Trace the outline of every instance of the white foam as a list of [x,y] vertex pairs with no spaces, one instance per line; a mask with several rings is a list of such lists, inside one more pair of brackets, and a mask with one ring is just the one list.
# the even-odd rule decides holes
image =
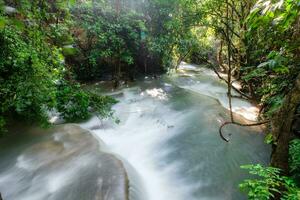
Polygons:
[[[167,148],[164,143],[177,134],[181,132],[181,126],[189,114],[180,112],[174,112],[167,106],[163,105],[160,98],[153,97],[152,95],[141,95],[137,89],[137,92],[126,90],[124,92],[124,98],[116,107],[116,115],[121,117],[121,124],[109,129],[101,129],[93,131],[95,135],[105,142],[111,152],[115,153],[128,161],[135,169],[140,176],[146,192],[143,200],[163,200],[170,199],[174,200],[193,199],[191,190],[197,188],[197,186],[192,186],[181,177],[180,179],[177,175],[181,167],[181,163],[177,162],[173,162],[163,167],[159,166],[159,162],[172,150]],[[159,91],[159,94],[164,93],[159,87],[149,91]],[[173,128],[168,128],[171,126],[176,126]],[[135,112],[139,110],[142,112]],[[129,105],[127,102],[131,102]],[[82,126],[86,127],[86,124]]]
[[[176,86],[204,95],[217,99],[223,107],[229,110],[229,101],[227,95],[227,87],[225,83],[222,84],[221,82],[212,70],[198,66],[201,70],[200,74],[204,73],[206,75],[212,76],[209,80],[206,77],[199,81],[189,82],[188,84],[180,82],[176,82]],[[257,121],[259,110],[255,105],[253,105],[247,101],[239,98],[234,97],[232,100],[232,111],[235,113],[240,115],[246,119],[253,121]],[[196,66],[189,64],[184,64],[180,66],[183,70],[187,68],[189,69]],[[234,95],[238,95],[238,93],[233,90],[232,93]],[[235,83],[236,86],[239,83]]]

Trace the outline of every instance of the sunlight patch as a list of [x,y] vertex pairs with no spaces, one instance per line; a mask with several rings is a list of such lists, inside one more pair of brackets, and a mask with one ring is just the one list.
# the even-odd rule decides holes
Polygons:
[[[159,88],[155,88],[153,89],[149,89],[145,91],[147,95],[152,96],[150,97],[156,98],[160,100],[167,100],[168,98],[167,94],[163,91],[164,90],[160,88],[158,89]],[[141,94],[144,95],[144,92]]]

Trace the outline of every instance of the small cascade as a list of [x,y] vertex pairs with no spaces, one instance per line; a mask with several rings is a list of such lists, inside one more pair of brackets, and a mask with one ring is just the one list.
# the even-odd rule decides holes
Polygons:
[[[223,121],[227,121],[229,117],[226,94],[226,85],[218,80],[212,71],[208,69],[185,63],[180,66],[179,73],[163,76],[157,79],[148,78],[138,81],[128,88],[123,88],[110,94],[118,99],[119,103],[114,106],[115,114],[120,120],[119,125],[109,119],[104,120],[94,117],[84,123],[77,125],[62,125],[50,130],[25,130],[29,134],[17,134],[0,142],[0,156],[2,160],[0,164],[0,191],[4,200],[63,200],[85,199],[123,200],[129,196],[129,200],[239,200],[247,198],[238,190],[238,184],[247,177],[246,172],[240,169],[241,165],[256,163],[265,164],[269,163],[270,147],[263,143],[264,137],[260,129],[251,129],[246,127],[226,126],[224,132],[230,139],[230,143],[226,143],[219,138],[218,130]],[[236,118],[255,120],[256,116],[256,108],[248,102],[234,98],[233,105]],[[57,112],[49,113],[53,118],[53,123],[58,122]],[[90,87],[101,87],[101,83]],[[20,127],[19,132],[26,129]]]
[[[220,82],[211,70],[188,64],[182,64],[179,69],[179,74],[173,75],[151,80],[147,79],[137,82],[135,86],[117,91],[119,103],[114,106],[115,114],[120,120],[120,124],[115,124],[109,120],[101,121],[95,117],[81,126],[92,131],[94,136],[103,141],[107,147],[107,151],[112,152],[122,160],[129,174],[130,200],[163,200],[170,199],[174,200],[225,199],[245,199],[238,189],[238,183],[245,177],[245,173],[240,169],[240,165],[252,163],[268,163],[270,148],[263,143],[263,135],[259,132],[245,128],[228,126],[225,131],[231,134],[232,139],[230,144],[226,144],[219,138],[218,129],[222,121],[228,120],[229,114],[226,104],[226,85]],[[233,102],[234,110],[239,118],[248,117],[251,121],[256,119],[255,107],[249,103],[235,98]]]

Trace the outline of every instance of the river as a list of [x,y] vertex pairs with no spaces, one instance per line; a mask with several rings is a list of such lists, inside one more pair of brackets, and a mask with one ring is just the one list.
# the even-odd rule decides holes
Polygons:
[[[237,200],[246,199],[246,196],[239,191],[238,184],[249,175],[240,168],[241,165],[259,163],[268,165],[270,154],[270,146],[264,144],[264,135],[260,128],[248,128],[228,125],[224,130],[225,136],[230,139],[229,143],[223,142],[218,133],[218,129],[223,122],[229,119],[228,103],[226,93],[226,85],[220,81],[212,71],[204,68],[183,63],[180,67],[178,73],[155,78],[147,77],[132,84],[112,92],[98,84],[89,87],[95,91],[104,92],[118,99],[119,103],[114,106],[115,115],[121,121],[118,125],[111,120],[99,120],[96,116],[84,123],[78,124],[83,128],[89,130],[96,139],[105,143],[105,151],[113,154],[122,161],[129,175],[130,190],[129,195],[131,200]],[[10,187],[20,194],[14,196],[20,197],[24,194],[31,195],[37,195],[43,190],[42,186],[28,194],[28,189],[11,180],[27,172],[19,170],[17,166],[20,162],[21,151],[14,150],[13,153],[8,153],[12,148],[7,147],[1,152],[11,155],[3,157],[0,163],[0,190],[8,188],[1,184],[16,183]],[[249,103],[237,98],[233,98],[233,109],[235,113],[235,118],[240,121],[255,120],[257,109]],[[50,175],[41,169],[25,179],[34,185],[39,183],[32,183],[34,179],[38,180],[41,176]],[[27,147],[34,143],[35,133],[25,139],[21,139],[15,144],[17,149],[26,141]],[[71,172],[62,168],[59,171],[60,176],[76,176],[76,171]],[[46,195],[41,199],[58,200],[57,196]],[[63,184],[58,182],[67,180],[63,178],[55,181],[58,186]],[[56,176],[52,168],[51,175]],[[3,164],[7,160],[11,164]],[[29,154],[36,154],[32,150]],[[46,138],[51,136],[38,136]],[[78,154],[74,154],[75,159]]]

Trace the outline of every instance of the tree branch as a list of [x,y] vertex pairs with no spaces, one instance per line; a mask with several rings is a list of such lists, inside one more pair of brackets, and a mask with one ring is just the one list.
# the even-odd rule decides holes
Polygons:
[[225,122],[220,126],[219,130],[219,134],[222,139],[226,142],[229,142],[229,139],[225,138],[225,136],[224,136],[222,131],[224,127],[231,124],[244,127],[259,126],[265,124],[270,123],[270,120],[266,120],[268,121],[257,122],[259,123],[247,124],[243,124],[236,122]]

